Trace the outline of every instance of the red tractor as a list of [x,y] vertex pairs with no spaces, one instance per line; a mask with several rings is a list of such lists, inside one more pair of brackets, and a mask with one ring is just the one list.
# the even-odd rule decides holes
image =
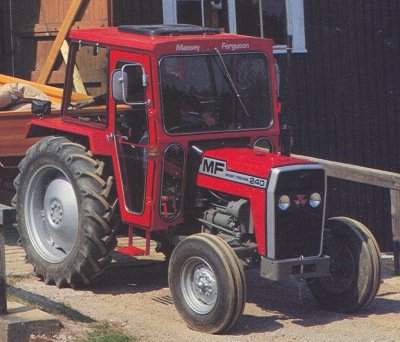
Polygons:
[[[380,259],[378,245],[370,232],[361,224],[346,217],[325,219],[326,178],[323,168],[317,164],[284,155],[280,126],[272,40],[221,33],[214,29],[186,25],[158,26],[127,26],[116,28],[81,29],[71,32],[68,63],[60,118],[45,113],[30,122],[27,137],[44,137],[29,149],[19,166],[20,173],[14,182],[17,192],[14,202],[17,208],[19,230],[23,247],[38,276],[51,285],[77,287],[89,284],[108,264],[116,244],[117,226],[125,226],[130,238],[133,232],[146,238],[148,254],[150,240],[157,241],[159,250],[169,259],[169,285],[176,308],[191,329],[212,333],[228,331],[242,314],[246,300],[245,265],[259,266],[261,277],[274,280],[294,278],[306,279],[312,293],[323,307],[348,313],[369,304],[374,298],[380,285]],[[86,88],[93,96],[83,101],[71,102],[71,93],[75,90],[76,74],[81,58],[92,59],[91,70],[80,70]]]

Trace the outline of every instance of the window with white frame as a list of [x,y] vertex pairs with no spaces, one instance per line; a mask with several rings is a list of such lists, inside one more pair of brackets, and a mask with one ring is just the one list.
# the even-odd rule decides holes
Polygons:
[[163,8],[164,24],[174,24],[178,23],[183,24],[190,24],[210,27],[219,28],[227,32],[231,31],[231,26],[229,22],[228,9],[228,0],[163,0]]
[[285,53],[287,50],[287,36],[291,34],[293,52],[299,53],[306,52],[305,44],[304,15],[303,0],[235,0],[237,33],[269,38],[273,38],[275,42],[274,53]]
[[305,44],[304,13],[304,7],[303,0],[163,0],[163,15],[165,24],[186,23],[222,28],[227,32],[251,35],[269,38],[273,38],[275,42],[274,53],[286,53],[287,49],[287,35],[292,35],[292,48],[294,53],[303,53],[307,52]]

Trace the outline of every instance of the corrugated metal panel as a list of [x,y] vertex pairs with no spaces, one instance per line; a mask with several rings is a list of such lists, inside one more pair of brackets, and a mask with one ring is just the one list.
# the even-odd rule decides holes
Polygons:
[[[307,47],[308,53],[304,55],[293,55],[292,75],[290,86],[292,112],[289,121],[293,125],[295,134],[295,152],[302,154],[391,171],[399,172],[400,138],[398,132],[400,128],[400,82],[398,57],[400,53],[400,2],[392,0],[376,1],[372,0],[362,1],[355,0],[322,2],[317,0],[306,0],[305,5],[305,19]],[[388,191],[352,183],[334,180],[330,182],[331,188],[329,211],[331,215],[346,214],[362,221],[372,228],[383,249],[391,249],[391,235],[390,202]]]

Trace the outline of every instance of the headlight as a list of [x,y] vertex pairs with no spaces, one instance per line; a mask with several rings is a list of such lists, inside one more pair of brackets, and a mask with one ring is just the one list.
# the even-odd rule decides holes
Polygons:
[[321,195],[318,193],[315,193],[311,194],[309,203],[312,208],[317,208],[321,203]]
[[273,148],[272,144],[269,139],[263,137],[258,139],[254,142],[253,146],[255,149],[259,149],[263,151],[270,152],[274,151],[273,150]]
[[290,200],[289,196],[285,195],[281,195],[278,202],[278,207],[282,210],[284,211],[288,209],[290,206]]

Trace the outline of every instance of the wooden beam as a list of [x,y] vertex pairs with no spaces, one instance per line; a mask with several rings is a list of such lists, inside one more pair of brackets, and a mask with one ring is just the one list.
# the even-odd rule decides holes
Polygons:
[[7,313],[7,305],[6,284],[6,280],[5,259],[5,231],[4,233],[5,228],[1,221],[0,223],[0,315],[8,314]]
[[5,258],[5,227],[12,224],[14,222],[13,217],[15,217],[15,209],[5,206],[0,204],[0,315],[7,314],[7,306],[6,285],[6,281]]
[[390,191],[391,200],[391,204],[392,226],[393,241],[394,263],[395,275],[400,275],[400,191],[394,190]]
[[45,84],[48,80],[61,47],[71,28],[75,20],[77,14],[83,4],[87,0],[73,0],[66,14],[63,22],[61,26],[44,65],[37,81],[39,83]]
[[392,172],[384,171],[375,169],[337,162],[315,158],[307,156],[297,155],[291,154],[292,157],[303,159],[318,163],[325,168],[327,176],[355,182],[377,186],[400,191],[400,174]]
[[305,156],[291,154],[292,157],[303,159],[318,163],[324,168],[328,177],[336,178],[385,188],[390,189],[391,204],[392,228],[394,262],[394,271],[395,275],[400,275],[400,174],[348,164],[336,162]]
[[391,190],[390,192],[391,200],[391,208],[392,222],[393,240],[395,240],[400,241],[400,191],[395,190]]
[[[74,65],[73,76],[73,81],[76,92],[82,94],[87,95],[87,92],[79,72],[77,65]],[[66,40],[64,40],[62,45],[61,48],[61,52],[65,63],[67,64],[68,62],[69,46]]]

